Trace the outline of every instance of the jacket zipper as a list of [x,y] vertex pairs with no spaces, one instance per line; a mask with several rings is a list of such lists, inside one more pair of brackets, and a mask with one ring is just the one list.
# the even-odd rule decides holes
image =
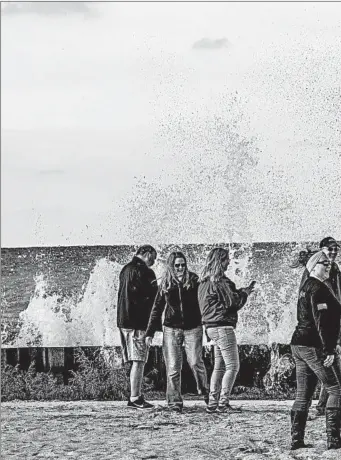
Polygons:
[[183,324],[184,326],[184,320],[183,307],[182,302],[181,289],[180,285],[178,285],[179,294],[180,306],[180,310]]

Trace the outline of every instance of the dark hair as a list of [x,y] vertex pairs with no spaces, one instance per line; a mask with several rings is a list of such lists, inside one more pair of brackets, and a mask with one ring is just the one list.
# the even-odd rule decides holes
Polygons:
[[306,250],[300,251],[290,266],[292,268],[305,267],[309,259],[317,252],[316,250],[314,251],[307,247]]
[[142,255],[142,256],[148,253],[154,254],[157,255],[157,250],[156,252],[155,248],[150,245],[142,245],[144,246],[140,246],[137,250],[136,255]]
[[178,251],[173,251],[168,257],[166,264],[166,268],[160,284],[160,290],[163,292],[167,292],[172,286],[180,284],[178,280],[174,270],[174,263],[177,258],[181,258],[184,259],[186,265],[184,275],[183,283],[184,287],[188,288],[190,287],[188,267],[187,266],[187,261],[185,256],[182,252]]

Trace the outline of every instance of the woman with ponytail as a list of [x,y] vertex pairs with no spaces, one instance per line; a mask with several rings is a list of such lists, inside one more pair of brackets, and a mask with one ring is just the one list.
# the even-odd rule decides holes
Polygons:
[[238,320],[238,312],[245,304],[249,295],[253,291],[255,282],[252,282],[247,288],[237,289],[234,283],[225,275],[229,262],[229,251],[223,248],[214,248],[209,252],[200,280],[198,294],[203,323],[208,337],[214,342],[214,369],[211,377],[210,386],[209,401],[206,411],[210,413],[218,412],[223,413],[228,412],[232,409],[228,402],[239,368],[239,357],[236,338],[234,330]]

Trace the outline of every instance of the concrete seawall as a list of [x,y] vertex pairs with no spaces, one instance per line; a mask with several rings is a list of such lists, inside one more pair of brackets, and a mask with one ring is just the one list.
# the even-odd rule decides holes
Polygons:
[[[136,248],[132,246],[100,247],[30,248],[2,250],[2,346],[12,348],[37,347],[73,347],[120,346],[119,337],[116,325],[116,304],[119,272],[124,264],[130,260]],[[257,280],[257,288],[241,311],[236,332],[239,345],[255,345],[278,343],[289,343],[296,321],[296,306],[297,292],[302,270],[290,268],[290,264],[297,253],[305,247],[307,243],[256,243],[252,244],[233,244],[230,248],[232,262],[227,273],[239,288],[253,280]],[[164,245],[157,248],[159,257],[154,268],[158,279],[162,275],[165,260],[171,250],[180,249],[187,255],[189,268],[197,274],[201,271],[208,251],[216,245]],[[157,346],[162,344],[160,335],[154,342]]]

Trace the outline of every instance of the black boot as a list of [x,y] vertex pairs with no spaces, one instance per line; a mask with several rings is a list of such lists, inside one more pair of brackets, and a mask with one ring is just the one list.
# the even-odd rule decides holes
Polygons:
[[306,424],[308,415],[308,411],[296,411],[292,410],[291,413],[291,438],[292,436],[291,450],[295,450],[300,448],[309,447],[311,446],[304,443],[304,437]]
[[330,408],[326,407],[326,421],[327,443],[327,449],[340,449],[341,447],[340,429],[341,425],[341,409],[337,408]]

